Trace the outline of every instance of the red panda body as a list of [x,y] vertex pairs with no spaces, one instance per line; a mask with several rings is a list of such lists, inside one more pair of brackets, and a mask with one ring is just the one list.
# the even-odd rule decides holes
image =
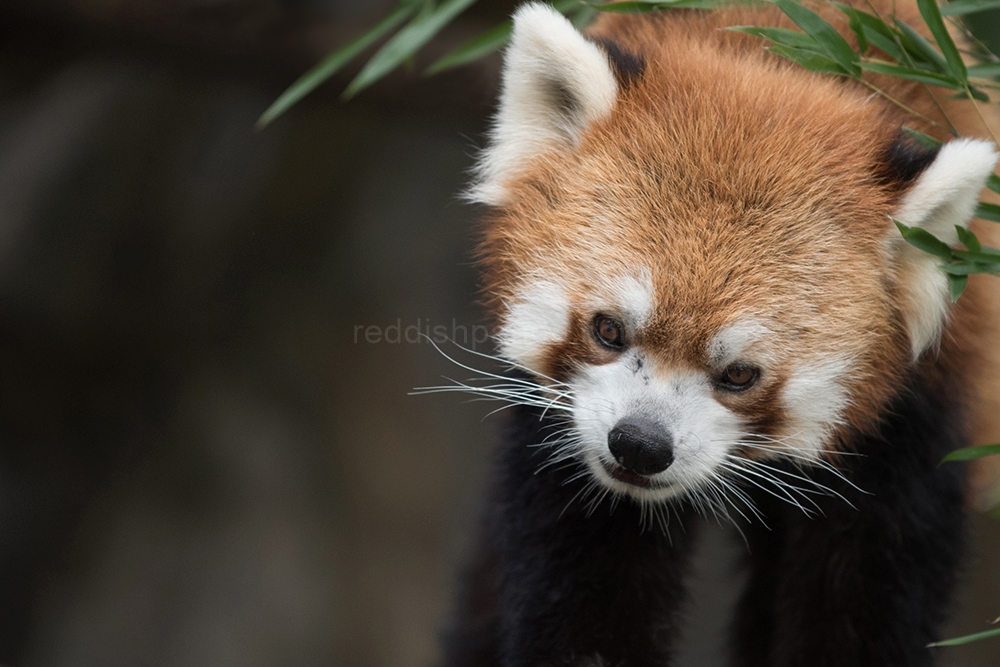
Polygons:
[[[513,419],[483,543],[469,576],[448,656],[448,665],[669,665],[683,593],[683,571],[690,538],[675,522],[696,511],[723,513],[745,528],[753,569],[734,628],[735,665],[924,665],[934,660],[925,644],[936,639],[961,549],[962,470],[937,465],[950,449],[1000,438],[999,354],[990,348],[1000,327],[1000,300],[995,279],[975,276],[954,308],[937,261],[902,242],[892,217],[956,243],[955,226],[969,226],[977,198],[997,159],[984,119],[969,104],[897,79],[870,78],[884,96],[857,82],[815,75],[767,52],[759,39],[722,29],[734,25],[791,25],[775,7],[603,16],[583,37],[549,8],[531,4],[519,10],[507,56],[500,112],[471,197],[492,206],[480,250],[486,299],[499,327],[500,353],[523,374],[512,381],[540,396]],[[922,149],[900,130],[904,124],[945,140],[948,121],[963,136],[935,152]],[[851,39],[845,16],[825,4],[815,8]],[[922,26],[915,8],[902,2],[894,11],[907,23]],[[970,226],[988,246],[996,234],[978,220]],[[924,121],[887,100],[889,96],[922,114]],[[895,3],[874,3],[889,16]]]

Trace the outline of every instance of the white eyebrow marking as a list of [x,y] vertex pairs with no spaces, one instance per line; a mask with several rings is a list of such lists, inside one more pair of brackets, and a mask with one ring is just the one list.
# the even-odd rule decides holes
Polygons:
[[738,320],[721,329],[709,343],[706,351],[711,366],[723,367],[735,361],[752,345],[771,333],[770,329],[763,325],[759,319],[753,318]]
[[586,304],[595,311],[607,310],[611,314],[620,315],[632,330],[640,328],[648,322],[654,310],[655,300],[651,272],[645,268],[641,268],[632,273],[605,279],[597,286],[595,297]]

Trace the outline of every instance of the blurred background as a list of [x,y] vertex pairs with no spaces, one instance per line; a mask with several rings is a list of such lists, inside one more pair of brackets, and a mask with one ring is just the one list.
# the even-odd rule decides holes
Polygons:
[[[491,110],[499,61],[495,57],[439,77],[421,80],[419,68],[403,69],[347,105],[337,101],[351,68],[259,134],[253,123],[279,92],[328,51],[374,23],[392,3],[371,0],[5,0],[0,5],[0,664],[18,666],[262,666],[428,667],[436,663],[459,564],[474,528],[499,419],[482,419],[491,408],[452,396],[410,397],[407,392],[455,370],[427,343],[407,342],[407,327],[443,326],[459,340],[479,322],[470,254],[478,212],[457,199]],[[736,592],[738,548],[725,528],[709,527],[701,552],[682,666],[722,665],[726,610]],[[973,516],[974,548],[949,634],[980,631],[1000,613],[1000,521]],[[423,65],[504,18],[515,2],[481,2],[442,33],[418,63]],[[941,652],[948,665],[997,665],[1000,640]],[[977,29],[987,40],[1000,33],[987,15]],[[382,340],[371,344],[367,327],[377,327]]]

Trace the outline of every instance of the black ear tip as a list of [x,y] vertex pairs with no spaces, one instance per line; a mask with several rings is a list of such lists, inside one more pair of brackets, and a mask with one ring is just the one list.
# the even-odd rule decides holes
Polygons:
[[886,149],[881,162],[881,178],[887,185],[902,186],[908,185],[918,177],[933,162],[939,151],[939,147],[929,148],[923,145],[900,128]]
[[627,49],[611,39],[600,37],[590,39],[606,52],[620,86],[627,88],[643,76],[646,66],[646,61],[642,56]]

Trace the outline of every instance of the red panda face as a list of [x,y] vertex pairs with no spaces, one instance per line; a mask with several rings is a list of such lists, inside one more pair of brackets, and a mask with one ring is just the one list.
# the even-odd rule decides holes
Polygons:
[[482,246],[486,294],[500,324],[500,353],[557,392],[570,424],[569,453],[585,462],[595,480],[613,490],[654,501],[714,484],[722,472],[751,478],[744,461],[784,455],[808,462],[836,449],[850,430],[871,428],[912,362],[938,336],[947,309],[947,287],[936,265],[901,242],[890,215],[953,237],[955,224],[967,224],[979,190],[997,158],[985,142],[955,141],[935,155],[911,151],[899,162],[899,120],[879,102],[839,82],[822,79],[727,45],[727,37],[643,40],[648,21],[628,29],[644,52],[625,57],[626,46],[587,41],[550,8],[530,4],[517,14],[493,145],[483,159],[473,197],[495,206]]

